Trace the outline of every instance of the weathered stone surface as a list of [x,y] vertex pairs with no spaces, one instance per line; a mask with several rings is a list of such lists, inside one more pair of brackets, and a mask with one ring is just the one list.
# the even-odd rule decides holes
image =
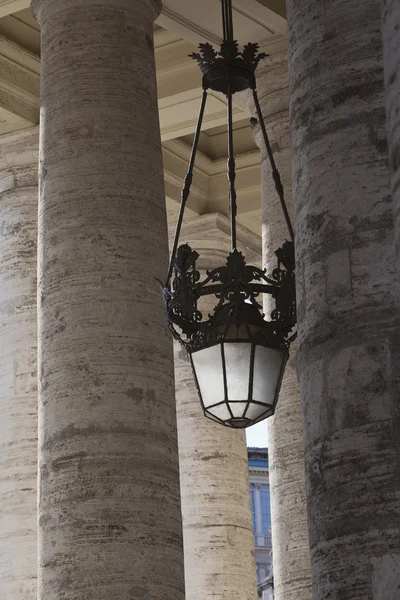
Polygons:
[[[306,500],[303,430],[299,386],[296,369],[296,348],[292,346],[291,358],[287,367],[275,415],[268,420],[269,472],[271,491],[271,510],[274,582],[274,600],[311,600],[311,582]],[[257,74],[257,88],[261,107],[275,160],[281,176],[288,208],[292,213],[292,197],[290,135],[288,103],[288,78],[286,53],[270,56],[260,64]],[[255,140],[261,149],[262,157],[263,263],[269,273],[276,267],[275,251],[290,237],[271,174],[271,168],[258,123],[254,129]],[[248,112],[255,116],[253,97],[247,94],[244,98]],[[267,315],[271,309],[266,301],[265,308]]]
[[400,579],[399,575],[400,571],[400,558],[398,554],[396,555],[387,555],[374,559],[371,561],[373,573],[373,590],[374,598],[378,598],[381,600],[397,600],[400,596]]
[[398,268],[400,274],[400,2],[396,0],[381,0],[382,14],[382,26],[386,96],[387,123],[389,146],[389,155],[392,173],[392,197],[395,220],[395,227]]
[[37,476],[37,338],[36,301],[37,229],[37,167],[39,144],[39,133],[36,127],[0,137],[0,317],[0,559],[0,597],[4,600],[36,600],[36,590],[37,536],[36,532]]
[[308,508],[314,600],[384,600],[397,597],[398,578],[383,580],[385,569],[382,562],[387,555],[398,557],[400,553],[400,517],[399,330],[399,288],[397,283],[386,132],[379,1],[369,0],[364,2],[335,0],[326,4],[311,0],[289,0],[288,5],[293,174],[296,231],[301,389],[305,431]]
[[[185,350],[177,343],[175,347],[175,372],[180,472],[185,564],[186,600],[255,600],[257,596],[253,530],[250,503],[247,451],[244,431],[236,431],[212,422],[203,415],[192,372]],[[219,215],[205,215],[186,222],[181,239],[191,244],[202,256],[202,268],[214,268],[224,263],[230,250],[230,236],[217,228]],[[249,256],[249,245],[243,247],[239,227],[238,231],[239,247]],[[208,307],[207,312],[211,312],[215,304],[210,296],[206,301]],[[257,237],[249,233],[247,241]],[[223,225],[226,219],[219,218]]]
[[184,583],[172,342],[164,324],[164,313],[157,280],[165,277],[168,253],[163,176],[157,106],[152,33],[152,23],[161,6],[157,0],[35,0],[33,9],[40,21],[42,38],[41,143],[40,163],[38,308],[39,320],[39,546],[38,599],[43,600],[129,600],[184,599]]

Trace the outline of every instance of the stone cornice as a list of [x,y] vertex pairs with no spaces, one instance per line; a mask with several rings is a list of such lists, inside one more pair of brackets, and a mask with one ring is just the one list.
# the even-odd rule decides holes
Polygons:
[[[200,214],[206,212],[228,214],[226,159],[212,160],[198,150],[195,167],[193,182],[188,207]],[[238,198],[238,214],[240,215],[246,212],[260,210],[261,192],[260,155],[258,151],[241,153],[235,157],[237,174],[236,187]],[[176,202],[180,202],[182,186],[190,156],[191,148],[180,140],[172,140],[163,143],[164,168],[166,180],[170,185],[169,197]]]
[[[230,226],[230,222],[227,217],[219,213],[209,213],[184,220],[180,238],[181,243],[189,243],[200,255],[198,262],[198,266],[200,270],[211,269],[224,264],[227,256],[231,249]],[[260,265],[261,261],[261,241],[258,236],[246,228],[237,223],[237,234],[238,248],[242,251],[246,258],[248,264]],[[175,227],[171,226],[169,230],[170,239],[175,234]]]
[[39,123],[40,101],[40,81],[39,72],[40,66],[39,59],[16,44],[0,36],[0,134],[18,130]]
[[0,18],[7,15],[17,12],[24,9],[29,8],[30,4],[30,0],[0,0]]
[[157,23],[167,30],[175,31],[184,38],[195,44],[206,41],[217,45],[221,43],[221,38],[213,34],[208,30],[199,26],[194,20],[188,19],[171,9],[164,5],[161,14],[157,20]]

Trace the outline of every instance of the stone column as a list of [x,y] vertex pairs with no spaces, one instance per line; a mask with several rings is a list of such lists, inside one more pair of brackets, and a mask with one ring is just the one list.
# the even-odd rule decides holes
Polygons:
[[[300,392],[297,374],[297,350],[294,344],[285,374],[275,415],[268,420],[269,477],[271,493],[271,521],[275,600],[311,600],[311,581],[306,500],[303,428],[300,401]],[[281,176],[288,208],[292,214],[292,194],[288,83],[287,52],[270,56],[260,64],[257,74],[257,88],[261,108],[277,166]],[[290,237],[271,174],[271,169],[258,122],[254,127],[254,139],[261,150],[263,239],[263,265],[270,274],[276,266],[275,251]],[[244,97],[247,111],[255,117],[253,97],[247,93]],[[270,312],[267,299],[265,311]]]
[[382,14],[382,24],[386,97],[387,122],[389,146],[389,155],[392,173],[392,198],[395,221],[395,231],[399,274],[400,272],[400,2],[396,0],[381,0]]
[[0,370],[0,597],[4,600],[36,600],[37,542],[36,526],[37,482],[37,341],[36,282],[37,260],[37,167],[39,143],[39,129],[35,127],[0,137]]
[[393,600],[399,597],[400,545],[400,430],[398,401],[400,396],[399,287],[397,283],[387,144],[379,1],[375,0],[321,3],[317,0],[288,0],[291,133],[296,235],[300,378],[306,447],[308,510],[314,600]]
[[[185,562],[186,600],[255,600],[257,596],[253,530],[250,503],[247,450],[244,432],[226,428],[204,417],[185,350],[177,344],[175,355],[175,369],[178,433]],[[181,235],[182,242],[188,242],[199,252],[201,259],[198,264],[201,269],[213,268],[224,263],[230,250],[229,220],[220,215],[205,215],[186,222]],[[250,261],[252,257],[250,247],[243,243],[244,228],[238,227],[239,246]],[[257,237],[249,232],[248,238],[253,239]],[[212,302],[207,309],[212,310]]]
[[33,9],[41,25],[42,55],[39,232],[39,535],[38,600],[111,600],[184,598],[184,583],[172,342],[166,328],[157,278],[165,279],[168,255],[165,204],[153,50],[152,25],[162,6],[157,0],[34,0]]

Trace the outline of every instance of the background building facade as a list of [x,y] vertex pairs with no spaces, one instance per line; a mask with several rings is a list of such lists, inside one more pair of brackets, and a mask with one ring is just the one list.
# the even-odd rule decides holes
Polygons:
[[268,456],[268,449],[264,448],[248,447],[248,454],[249,478],[252,515],[257,575],[257,581],[259,592],[264,591],[263,599],[269,600],[266,591],[271,595],[273,586],[272,560],[271,512]]

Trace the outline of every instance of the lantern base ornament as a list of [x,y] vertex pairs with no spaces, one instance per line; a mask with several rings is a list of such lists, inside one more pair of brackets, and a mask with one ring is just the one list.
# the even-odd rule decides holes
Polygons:
[[[245,428],[274,414],[291,343],[297,335],[291,332],[296,324],[294,234],[284,197],[283,187],[274,159],[262,115],[256,88],[255,69],[265,53],[258,53],[258,44],[248,43],[240,53],[238,42],[233,37],[232,0],[221,0],[224,38],[218,53],[210,43],[199,44],[199,52],[189,55],[198,62],[203,75],[203,93],[190,161],[182,192],[182,197],[166,284],[162,287],[168,326],[173,336],[188,350],[201,403],[206,416],[228,427]],[[233,94],[247,89],[252,90],[255,106],[272,171],[272,175],[291,239],[275,252],[279,263],[268,277],[266,271],[246,264],[243,255],[236,249],[236,213],[235,166],[233,136]],[[185,207],[190,193],[194,166],[209,89],[223,93],[227,100],[228,163],[229,200],[231,223],[232,251],[227,258],[226,265],[208,272],[202,282],[195,264],[199,255],[186,244],[178,247]],[[201,297],[215,295],[216,304],[213,313],[204,319],[200,309]],[[264,318],[260,294],[269,294],[276,303],[269,322]]]

